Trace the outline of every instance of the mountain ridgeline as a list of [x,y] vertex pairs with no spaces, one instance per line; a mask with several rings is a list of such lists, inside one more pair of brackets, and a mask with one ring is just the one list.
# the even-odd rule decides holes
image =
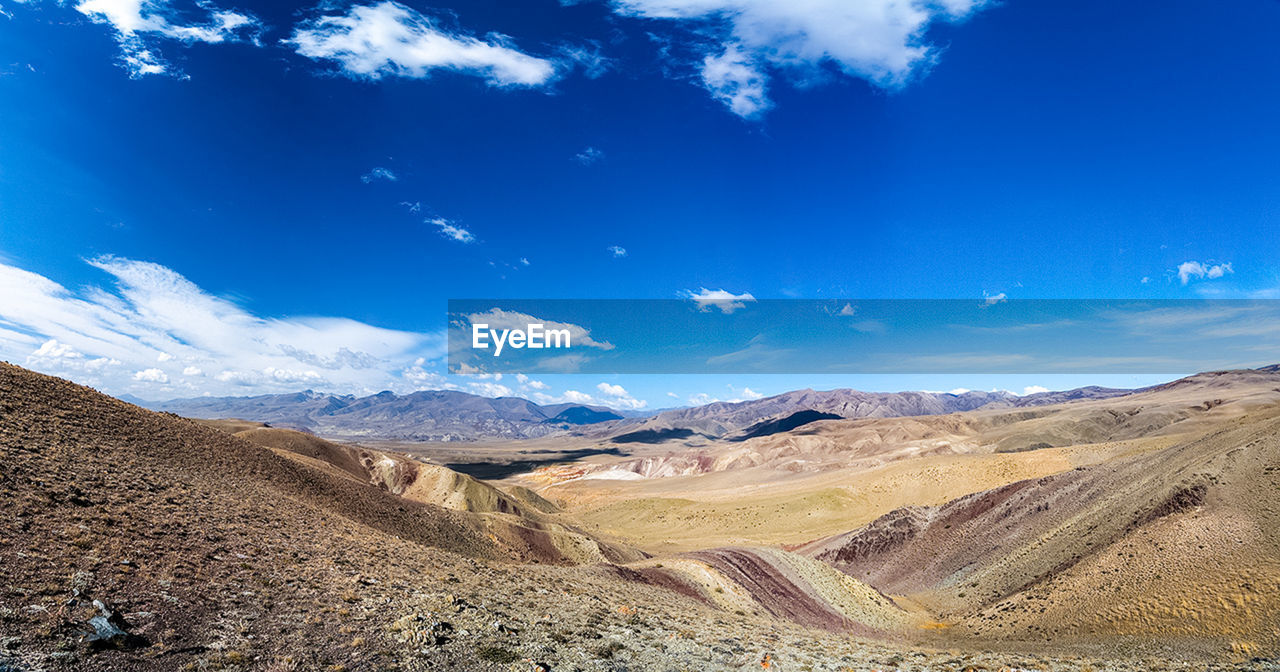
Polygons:
[[583,425],[619,420],[624,417],[608,408],[569,403],[541,405],[523,398],[509,397],[492,398],[445,390],[422,391],[400,396],[388,391],[364,397],[318,393],[310,390],[293,394],[182,399],[144,404],[146,408],[171,412],[190,418],[241,418],[333,437],[390,439],[418,441],[460,441],[480,439],[519,439],[540,437]]
[[399,396],[389,391],[363,397],[312,392],[241,397],[194,398],[139,403],[145,407],[193,418],[241,418],[338,438],[422,441],[467,441],[493,439],[529,439],[570,432],[594,439],[622,443],[660,443],[698,436],[710,439],[744,439],[787,431],[816,420],[929,416],[974,410],[1041,406],[1077,400],[1104,399],[1129,394],[1130,390],[1090,387],[1020,396],[1005,391],[923,392],[876,393],[845,389],[825,391],[801,390],[745,402],[720,402],[647,414],[616,411],[605,407],[568,403],[543,405],[518,397],[489,398],[456,391],[421,391]]
[[843,389],[824,391],[798,390],[760,399],[740,402],[717,402],[700,406],[663,411],[646,418],[632,418],[619,422],[580,429],[584,435],[621,442],[657,443],[700,437],[708,439],[743,440],[784,432],[821,420],[932,416],[983,409],[987,410],[1043,406],[1072,401],[1105,399],[1130,394],[1133,390],[1086,387],[1067,391],[1045,392],[1021,396],[1005,391],[966,391],[951,393],[919,391],[882,393]]

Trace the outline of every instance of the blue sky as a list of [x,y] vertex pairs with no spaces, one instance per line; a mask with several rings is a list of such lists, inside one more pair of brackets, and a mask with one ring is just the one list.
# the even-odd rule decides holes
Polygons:
[[[1082,2],[658,0],[419,3],[236,4],[0,1],[0,254],[6,290],[0,296],[0,357],[143,398],[324,388],[354,392],[442,385],[559,398],[572,391],[618,405],[665,406],[695,398],[740,398],[798,387],[953,388],[1143,384],[1164,376],[669,377],[546,377],[540,390],[520,382],[444,377],[440,336],[448,297],[673,298],[707,289],[766,298],[1114,298],[1271,298],[1280,290],[1278,204],[1280,4],[1271,0],[1164,3],[1158,13],[1136,3]],[[626,388],[627,396],[606,394],[601,384]]]

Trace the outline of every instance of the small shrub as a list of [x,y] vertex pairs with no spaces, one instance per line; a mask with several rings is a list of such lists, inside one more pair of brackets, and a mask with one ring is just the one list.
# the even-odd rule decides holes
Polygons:
[[520,657],[518,653],[502,647],[492,646],[482,646],[477,651],[478,656],[482,659],[491,662],[502,664],[509,664],[517,662]]

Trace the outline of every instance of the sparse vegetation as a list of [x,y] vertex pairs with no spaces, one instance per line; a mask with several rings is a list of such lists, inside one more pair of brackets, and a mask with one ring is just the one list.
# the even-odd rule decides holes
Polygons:
[[509,649],[498,646],[486,645],[478,648],[477,653],[480,659],[490,662],[502,664],[508,664],[517,662],[520,658],[518,653]]
[[613,658],[620,652],[626,648],[622,643],[615,641],[610,641],[596,648],[593,652],[597,658],[609,660]]

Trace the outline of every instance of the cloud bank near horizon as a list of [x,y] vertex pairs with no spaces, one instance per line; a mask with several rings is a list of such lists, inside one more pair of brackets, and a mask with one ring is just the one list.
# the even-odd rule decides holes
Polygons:
[[[635,411],[648,405],[618,385],[600,383],[592,394],[570,389],[557,393],[547,383],[519,374],[445,375],[443,362],[446,346],[443,332],[417,332],[388,329],[341,317],[261,317],[229,300],[209,293],[172,269],[150,262],[105,256],[85,261],[108,275],[111,282],[74,291],[47,277],[0,262],[0,359],[119,395],[130,394],[150,401],[195,396],[250,396],[312,389],[341,394],[367,395],[387,390],[403,394],[421,390],[449,389],[490,397],[518,396],[543,404],[571,402]],[[580,335],[584,342],[605,350],[613,346]]]
[[117,394],[128,393],[151,399],[208,394],[245,395],[297,390],[307,387],[354,393],[369,393],[383,390],[410,391],[423,384],[444,382],[404,376],[411,363],[437,359],[444,353],[443,334],[392,330],[338,317],[258,317],[230,300],[210,294],[170,268],[154,263],[107,256],[86,261],[109,276],[112,284],[73,291],[44,276],[0,263],[0,295],[7,297],[0,309],[0,356],[38,371],[58,375]]

